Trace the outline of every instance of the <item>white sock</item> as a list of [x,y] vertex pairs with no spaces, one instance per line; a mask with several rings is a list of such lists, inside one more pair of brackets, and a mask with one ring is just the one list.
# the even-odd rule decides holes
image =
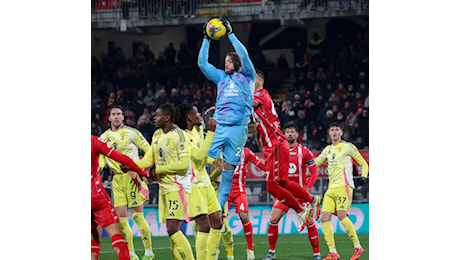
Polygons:
[[269,249],[269,252],[275,253],[275,250],[273,250]]
[[332,248],[334,249],[329,249],[329,252],[332,253],[337,253],[336,248]]
[[152,249],[145,249],[145,253],[144,254],[148,256],[153,256],[153,252]]
[[359,249],[361,248],[361,245],[359,244],[353,246],[356,248]]
[[129,252],[130,256],[135,256],[136,255],[134,250]]

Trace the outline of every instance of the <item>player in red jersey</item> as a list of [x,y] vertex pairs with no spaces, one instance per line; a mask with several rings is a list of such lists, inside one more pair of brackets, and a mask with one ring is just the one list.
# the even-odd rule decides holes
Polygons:
[[229,205],[232,201],[241,220],[243,227],[244,235],[246,236],[247,244],[247,259],[251,260],[255,258],[254,254],[253,243],[253,228],[249,218],[248,211],[248,204],[246,192],[246,180],[248,169],[249,161],[256,165],[261,170],[265,171],[265,166],[258,156],[253,153],[248,147],[244,147],[243,154],[241,157],[240,163],[235,170],[233,175],[231,191],[228,199]]
[[[263,88],[264,80],[263,72],[257,69],[254,98],[253,101],[253,116],[257,125],[256,129],[263,145],[263,151],[265,159],[265,164],[268,175],[266,184],[268,192],[296,211],[298,216],[298,231],[302,231],[305,228],[307,219],[311,212],[316,220],[317,216],[317,206],[321,201],[321,197],[312,195],[300,186],[299,184],[288,179],[289,165],[289,146],[283,133],[280,128],[280,123],[272,100],[268,92]],[[299,197],[312,204],[306,207],[300,204],[295,197]]]
[[100,242],[96,232],[95,231],[98,225],[105,229],[112,240],[112,246],[119,259],[126,260],[130,259],[128,248],[126,242],[121,234],[118,217],[110,198],[104,188],[100,176],[99,159],[99,155],[102,154],[123,164],[129,168],[134,170],[141,175],[147,176],[147,174],[140,168],[127,156],[109,147],[97,136],[91,135],[91,230],[91,256],[92,260],[98,259],[100,248]]
[[[290,151],[289,160],[289,180],[299,183],[301,186],[309,192],[316,181],[318,174],[317,167],[314,160],[315,158],[308,148],[298,143],[298,128],[293,124],[287,124],[284,129],[284,132],[287,137],[287,141],[289,144]],[[264,260],[271,260],[276,258],[275,252],[278,235],[278,224],[281,218],[286,214],[289,209],[289,207],[283,203],[281,203],[279,199],[274,199],[274,204],[272,209],[268,231],[269,251]],[[313,248],[313,260],[321,260],[320,250],[319,249],[319,237],[315,222],[318,219],[314,219],[313,216],[309,216],[307,220],[308,237]],[[301,203],[305,203],[304,199],[298,198],[296,199]],[[307,171],[307,167],[310,172],[310,178],[308,178]],[[319,213],[319,203],[316,207]]]

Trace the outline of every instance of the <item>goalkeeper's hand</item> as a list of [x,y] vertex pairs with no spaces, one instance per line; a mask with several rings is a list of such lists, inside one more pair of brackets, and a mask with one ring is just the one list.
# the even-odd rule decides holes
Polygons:
[[358,186],[362,186],[363,185],[367,182],[367,178],[365,177],[361,177],[363,176],[359,177],[360,178],[356,179],[356,183]]
[[210,40],[212,39],[207,35],[206,31],[206,27],[208,23],[207,21],[203,26],[202,30],[203,32],[204,38]]
[[222,23],[226,28],[226,34],[228,35],[232,33],[233,33],[231,24],[229,24],[231,23],[227,20],[223,21]]

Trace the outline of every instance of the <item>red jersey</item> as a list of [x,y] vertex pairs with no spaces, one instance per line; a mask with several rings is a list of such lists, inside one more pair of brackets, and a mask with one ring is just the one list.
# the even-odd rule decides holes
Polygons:
[[142,175],[148,175],[140,168],[127,156],[117,151],[113,148],[108,147],[98,136],[91,135],[91,191],[92,197],[98,197],[102,196],[107,195],[103,186],[102,181],[100,177],[99,158],[99,154],[102,154],[123,164]]
[[[289,163],[289,180],[294,181],[298,183],[303,187],[307,187],[311,189],[316,181],[318,174],[317,168],[314,160],[315,158],[311,151],[306,147],[298,143],[297,146],[290,148]],[[308,178],[306,168],[308,167],[310,171],[310,178]]]
[[253,116],[257,126],[256,129],[261,137],[264,147],[271,147],[275,144],[280,143],[288,138],[286,137],[280,129],[280,123],[272,100],[268,92],[264,89],[260,89],[254,93],[253,100],[257,102],[257,106],[253,110]]
[[243,156],[241,156],[240,163],[236,168],[233,175],[231,192],[232,191],[246,192],[246,177],[247,177],[249,161],[250,161],[262,170],[265,171],[265,166],[258,156],[253,153],[249,148],[245,147],[244,146]]

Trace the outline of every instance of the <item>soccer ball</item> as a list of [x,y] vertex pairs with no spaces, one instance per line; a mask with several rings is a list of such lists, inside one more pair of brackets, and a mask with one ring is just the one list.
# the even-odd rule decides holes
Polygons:
[[226,28],[223,24],[221,19],[217,18],[210,19],[206,26],[206,33],[210,38],[214,40],[218,40],[226,34]]

